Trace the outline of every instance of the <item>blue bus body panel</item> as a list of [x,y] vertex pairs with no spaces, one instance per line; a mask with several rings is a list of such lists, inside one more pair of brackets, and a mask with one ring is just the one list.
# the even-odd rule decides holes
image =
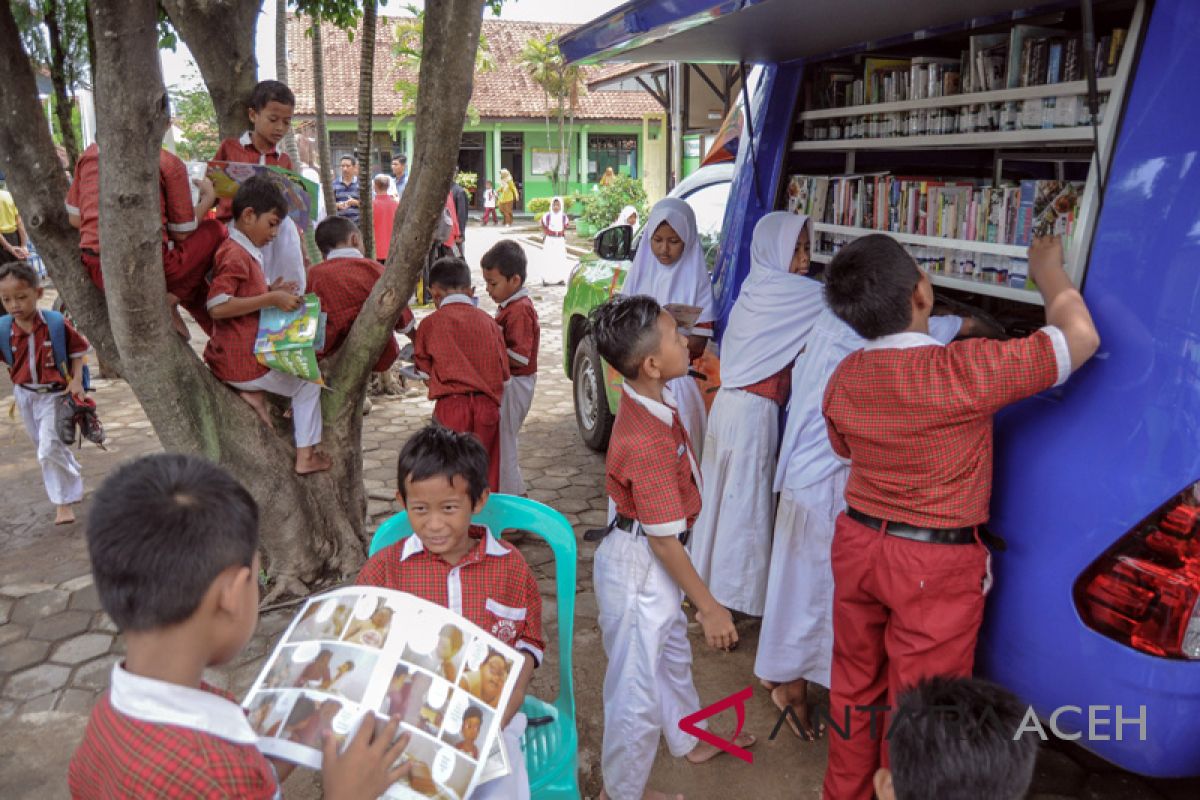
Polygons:
[[1147,705],[1146,742],[1130,741],[1137,731],[1127,726],[1125,741],[1090,740],[1088,748],[1132,771],[1159,776],[1185,776],[1200,773],[1200,664],[1143,655],[1087,628],[1076,611],[1071,588],[1081,572],[1117,540],[1183,488],[1200,479],[1200,100],[1195,88],[1200,62],[1200,4],[1186,0],[1161,0],[1153,6],[1107,180],[1107,189],[1092,248],[1083,292],[1102,336],[1101,352],[1063,387],[1009,409],[998,420],[992,527],[1007,539],[1010,549],[995,556],[996,586],[990,599],[979,655],[981,672],[1018,692],[1044,713],[1064,705],[1123,705],[1127,717]]

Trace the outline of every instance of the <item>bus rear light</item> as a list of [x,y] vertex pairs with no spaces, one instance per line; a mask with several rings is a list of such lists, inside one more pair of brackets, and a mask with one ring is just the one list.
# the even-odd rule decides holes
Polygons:
[[1089,627],[1145,653],[1171,658],[1200,659],[1200,489],[1199,482],[1176,496],[1120,540],[1085,571],[1076,583],[1074,592],[1077,608]]

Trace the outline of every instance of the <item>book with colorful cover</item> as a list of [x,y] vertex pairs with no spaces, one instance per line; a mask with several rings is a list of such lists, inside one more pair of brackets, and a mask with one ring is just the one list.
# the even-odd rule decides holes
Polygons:
[[218,198],[230,198],[235,196],[240,185],[254,175],[265,173],[275,174],[284,177],[283,186],[288,203],[288,215],[301,231],[306,231],[314,225],[318,200],[318,188],[316,183],[296,173],[278,166],[222,161],[209,161],[206,176],[212,181]]
[[320,304],[318,296],[311,293],[305,295],[299,308],[288,313],[272,306],[259,310],[259,327],[254,347],[255,358],[264,366],[324,386],[316,355],[324,349],[326,316],[320,309]]
[[1083,190],[1083,184],[1078,182],[1048,180],[1037,182],[1032,214],[1031,229],[1032,237],[1055,236],[1069,236],[1073,233],[1075,221],[1078,215],[1078,207],[1080,195]]
[[382,725],[388,717],[399,717],[401,731],[411,737],[401,758],[412,765],[409,774],[387,790],[384,797],[400,800],[466,800],[480,784],[510,772],[509,757],[502,738],[502,716],[519,678],[523,655],[450,610],[405,593],[374,587],[361,586],[338,589],[308,599],[287,629],[242,703],[259,738],[258,746],[265,754],[315,769],[321,768],[323,736],[330,732],[341,747],[364,724]]

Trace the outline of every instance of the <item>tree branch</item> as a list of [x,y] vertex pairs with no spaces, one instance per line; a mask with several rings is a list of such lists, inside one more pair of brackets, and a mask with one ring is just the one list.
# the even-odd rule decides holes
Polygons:
[[359,223],[365,257],[373,259],[375,255],[372,196],[373,178],[371,165],[372,145],[373,99],[377,17],[377,0],[366,0],[363,9],[363,26],[360,41],[361,52],[360,67],[359,107],[357,129],[357,159],[360,166],[359,191]]

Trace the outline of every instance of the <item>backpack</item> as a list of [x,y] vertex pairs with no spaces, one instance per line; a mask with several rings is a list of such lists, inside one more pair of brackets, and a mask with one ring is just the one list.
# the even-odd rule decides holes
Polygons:
[[[52,351],[55,362],[64,380],[70,382],[70,362],[67,345],[66,321],[61,313],[50,310],[42,310],[41,314],[49,329]],[[0,317],[0,358],[11,368],[13,364],[12,335],[13,317],[7,314]],[[85,363],[82,374],[82,384],[85,391],[91,391],[90,371]]]

